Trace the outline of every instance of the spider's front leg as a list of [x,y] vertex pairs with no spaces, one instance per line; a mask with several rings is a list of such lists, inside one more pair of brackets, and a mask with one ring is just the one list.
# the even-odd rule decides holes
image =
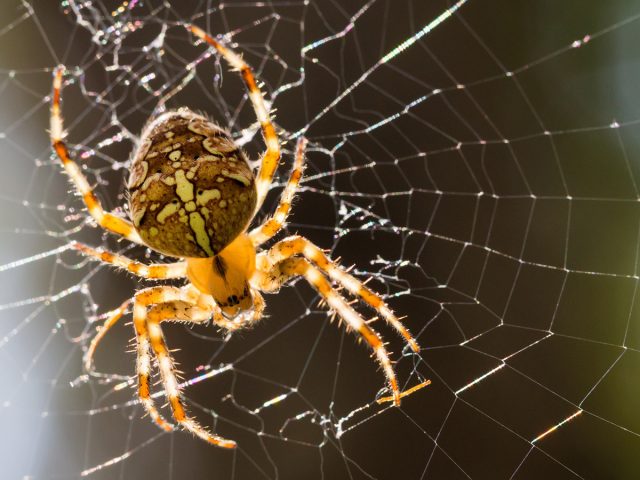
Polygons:
[[164,321],[181,321],[191,323],[200,323],[208,321],[212,312],[204,309],[194,302],[198,300],[188,291],[166,286],[148,288],[136,294],[133,315],[136,334],[138,359],[137,366],[139,385],[139,395],[141,402],[152,418],[162,427],[166,429],[172,428],[159,414],[151,398],[149,381],[151,364],[150,365],[149,346],[153,350],[156,356],[165,392],[175,420],[184,428],[207,442],[223,448],[236,448],[236,443],[208,432],[186,413],[172,357],[166,344],[160,323]]
[[302,276],[314,287],[332,309],[345,321],[347,328],[358,333],[372,349],[387,379],[389,388],[392,393],[394,403],[399,406],[401,395],[396,377],[389,355],[380,336],[344,299],[336,290],[332,288],[328,281],[321,271],[304,258],[296,257],[287,258],[274,264],[270,263],[267,255],[261,255],[258,259],[256,272],[252,280],[255,286],[265,292],[276,291],[292,277]]
[[264,262],[268,265],[273,265],[295,255],[301,255],[312,263],[332,280],[344,287],[354,296],[358,297],[382,316],[386,322],[400,334],[415,353],[420,352],[420,347],[409,331],[386,304],[380,296],[365,286],[363,282],[348,273],[333,261],[317,246],[305,238],[297,235],[283,239],[264,254],[259,256],[259,262]]
[[92,339],[90,344],[84,355],[83,361],[86,372],[90,375],[100,375],[95,372],[93,359],[97,348],[99,344],[109,331],[120,319],[126,312],[131,302],[131,299],[127,299],[116,309],[108,313],[105,321]]
[[[162,264],[146,264],[133,260],[121,255],[108,251],[95,249],[85,244],[78,242],[72,242],[71,247],[77,250],[84,255],[100,261],[126,270],[141,278],[150,279],[171,279],[184,277],[186,273],[186,262],[178,262]],[[99,344],[109,331],[125,313],[131,303],[131,299],[127,299],[120,307],[107,314],[107,318],[96,335],[92,340],[84,356],[84,362],[85,370],[90,374],[94,374],[93,363],[93,359],[96,350]]]

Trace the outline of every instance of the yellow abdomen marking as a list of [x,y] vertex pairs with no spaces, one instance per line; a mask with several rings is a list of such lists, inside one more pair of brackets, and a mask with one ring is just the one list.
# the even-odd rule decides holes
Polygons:
[[146,128],[131,167],[130,190],[130,208],[135,227],[146,244],[155,250],[172,256],[201,258],[212,257],[219,253],[247,228],[255,209],[257,195],[253,173],[244,154],[235,144],[229,134],[205,118],[186,109],[181,109],[160,116]]

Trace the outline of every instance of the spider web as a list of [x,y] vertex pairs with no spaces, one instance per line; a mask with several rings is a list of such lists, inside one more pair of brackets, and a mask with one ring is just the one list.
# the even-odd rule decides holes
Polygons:
[[[509,1],[228,1],[31,1],[3,1],[0,19],[0,143],[2,147],[0,276],[1,444],[4,478],[53,479],[67,478],[420,479],[632,478],[638,475],[640,340],[638,281],[640,70],[638,53],[640,9],[634,1],[597,2]],[[300,281],[267,298],[267,316],[255,328],[228,336],[212,327],[166,326],[166,337],[182,369],[190,411],[204,424],[241,445],[235,452],[212,448],[182,432],[162,433],[145,417],[135,398],[131,326],[122,321],[104,340],[95,359],[100,376],[88,378],[82,370],[82,354],[104,316],[143,284],[126,274],[87,260],[68,249],[74,239],[148,261],[164,260],[153,253],[112,238],[95,227],[51,154],[46,133],[52,68],[61,62],[68,67],[63,106],[70,148],[107,208],[124,211],[128,157],[147,118],[166,109],[185,106],[205,112],[229,128],[254,159],[264,148],[241,79],[182,27],[192,22],[220,36],[254,67],[273,110],[284,147],[283,164],[262,214],[273,209],[292,160],[296,136],[309,137],[308,167],[285,234],[300,233],[326,249],[383,296],[418,338],[424,351],[413,356],[381,322],[375,323],[388,341],[404,390],[429,379],[432,383],[405,399],[400,409],[375,401],[386,394],[383,378],[365,349],[331,319],[308,284]]]

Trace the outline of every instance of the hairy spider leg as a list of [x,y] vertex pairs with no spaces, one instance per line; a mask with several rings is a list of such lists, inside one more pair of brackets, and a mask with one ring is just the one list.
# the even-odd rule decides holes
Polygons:
[[60,106],[61,100],[62,78],[65,67],[61,65],[54,70],[53,91],[50,120],[50,137],[52,146],[60,160],[67,174],[80,194],[90,214],[98,225],[113,233],[120,235],[135,243],[142,244],[142,240],[130,222],[109,212],[105,212],[100,202],[94,193],[86,178],[82,173],[77,163],[72,160],[67,147],[63,140],[64,129]]
[[[403,391],[400,395],[401,398],[412,395],[412,394],[421,389],[430,385],[432,380],[427,379],[416,385]],[[377,399],[375,403],[381,404],[394,401],[394,396],[386,396]]]
[[[164,388],[174,419],[185,429],[207,442],[222,448],[232,449],[237,446],[236,442],[221,437],[211,433],[200,425],[186,413],[173,361],[165,341],[160,322],[182,320],[191,323],[199,323],[207,321],[211,317],[211,312],[199,308],[195,305],[182,299],[171,300],[156,304],[149,311],[142,302],[138,303],[137,300],[142,297],[136,294],[136,302],[134,309],[134,322],[136,326],[136,331],[145,329],[157,360]],[[141,400],[148,404],[150,400],[148,393],[148,375],[146,375],[145,384],[141,379]],[[146,392],[142,390],[143,385],[147,388]],[[143,376],[144,372],[140,371],[139,377]],[[140,367],[147,367],[146,363]],[[151,404],[152,409],[156,408]]]
[[[181,278],[185,276],[186,270],[186,262],[178,262],[166,264],[153,264],[147,265],[130,259],[124,256],[110,252],[93,248],[85,244],[73,241],[70,246],[84,255],[100,261],[126,270],[140,277],[147,279],[166,279]],[[84,366],[86,371],[90,374],[94,374],[93,359],[96,350],[99,344],[109,331],[125,313],[132,299],[127,299],[120,307],[108,313],[107,319],[92,340],[84,356]]]
[[93,359],[96,350],[99,344],[109,331],[126,312],[131,302],[131,299],[127,299],[117,308],[108,313],[105,321],[91,341],[89,346],[84,356],[84,367],[86,372],[90,374],[94,373]]
[[419,353],[420,347],[409,331],[393,313],[380,296],[368,288],[360,281],[345,271],[327,257],[321,249],[305,238],[300,236],[291,236],[280,241],[265,253],[257,258],[266,258],[267,264],[272,265],[292,256],[300,254],[310,261],[333,280],[337,282],[355,296],[358,297],[382,316],[386,322],[390,325],[402,336],[413,351]]
[[251,240],[256,246],[262,244],[274,236],[285,224],[290,211],[292,202],[304,171],[305,153],[307,142],[306,138],[300,137],[297,142],[294,164],[287,183],[281,195],[279,204],[274,213],[269,217],[260,225],[252,230],[249,234]]
[[151,343],[146,322],[147,306],[176,300],[180,298],[180,290],[174,287],[160,286],[144,289],[135,295],[133,314],[133,319],[136,338],[136,352],[137,356],[136,369],[138,380],[138,395],[140,402],[155,424],[164,430],[169,431],[173,430],[174,426],[164,419],[156,407],[151,395],[150,379],[151,373],[151,357],[150,353]]
[[259,262],[254,279],[263,291],[276,291],[284,284],[293,277],[302,276],[313,286],[328,304],[346,324],[348,328],[358,333],[372,349],[386,377],[396,405],[400,405],[400,393],[395,373],[389,355],[379,334],[372,328],[365,321],[352,307],[348,305],[340,294],[332,288],[324,275],[305,258],[297,257],[291,257],[272,265],[268,271],[260,269],[268,266],[268,262]]
[[165,392],[175,420],[183,427],[209,443],[225,448],[234,448],[236,443],[211,434],[186,414],[172,359],[166,346],[160,325],[161,321],[178,321],[191,324],[204,323],[210,319],[211,312],[201,308],[192,302],[193,296],[190,291],[168,286],[146,288],[135,295],[133,315],[137,346],[138,393],[141,403],[156,424],[165,430],[169,431],[174,428],[159,413],[151,397],[150,390],[151,359],[150,348],[155,352]]
[[260,123],[267,149],[263,155],[256,181],[257,194],[256,213],[260,210],[270,186],[281,156],[279,141],[265,104],[263,95],[257,84],[251,67],[243,60],[241,56],[214,39],[204,31],[195,25],[186,25],[187,29],[203,41],[216,49],[226,60],[233,69],[239,71],[244,81],[257,118]]
[[95,249],[85,244],[73,241],[70,246],[84,255],[125,270],[139,277],[147,279],[169,279],[182,278],[186,276],[186,271],[187,265],[185,261],[162,264],[146,264],[128,258],[122,255],[100,249]]

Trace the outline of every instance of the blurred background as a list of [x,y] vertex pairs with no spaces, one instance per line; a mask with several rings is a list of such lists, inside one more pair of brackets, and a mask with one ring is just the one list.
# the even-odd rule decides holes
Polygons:
[[[0,6],[0,455],[3,479],[296,479],[626,479],[640,476],[640,423],[640,299],[638,281],[640,146],[640,6],[637,1],[545,0],[392,1],[83,1],[5,0]],[[185,391],[190,411],[204,424],[241,445],[234,453],[213,448],[183,432],[163,433],[143,415],[135,396],[135,363],[129,314],[104,340],[96,356],[97,377],[88,377],[82,368],[82,354],[105,315],[146,283],[68,251],[72,239],[115,251],[146,262],[171,260],[105,234],[93,224],[51,152],[47,134],[52,70],[58,63],[66,66],[63,108],[70,149],[106,207],[127,216],[125,184],[129,157],[148,118],[180,105],[204,112],[231,131],[253,159],[265,149],[240,77],[183,29],[193,22],[229,44],[254,67],[275,115],[284,150],[282,166],[259,220],[273,208],[290,168],[296,137],[309,137],[306,174],[285,235],[298,233],[312,239],[381,294],[417,337],[424,351],[414,356],[382,322],[373,323],[389,342],[403,389],[431,379],[431,384],[406,398],[399,409],[375,401],[386,393],[383,376],[367,351],[320,306],[313,290],[302,280],[267,297],[266,318],[252,329],[228,335],[211,326],[168,325],[164,332],[189,385]],[[375,314],[360,305],[363,317]]]

